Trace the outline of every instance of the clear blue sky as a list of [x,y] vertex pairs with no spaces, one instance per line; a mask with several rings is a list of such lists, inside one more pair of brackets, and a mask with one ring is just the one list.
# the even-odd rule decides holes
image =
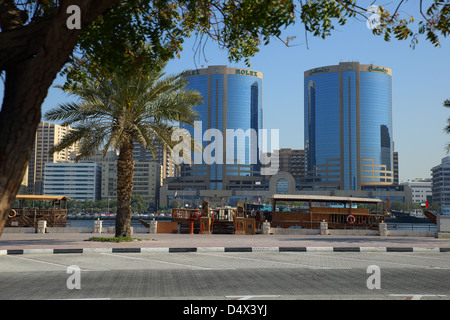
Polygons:
[[[450,38],[441,39],[441,48],[435,48],[422,37],[414,50],[409,47],[410,40],[385,42],[382,37],[374,37],[364,21],[352,21],[343,27],[337,27],[330,37],[324,40],[308,36],[308,50],[305,43],[303,27],[298,24],[286,31],[282,36],[293,35],[298,37],[292,42],[298,46],[288,48],[275,39],[250,60],[252,69],[263,73],[263,114],[264,129],[280,129],[280,147],[304,149],[303,100],[303,72],[312,68],[349,61],[357,61],[363,64],[374,64],[392,68],[393,112],[393,138],[395,145],[395,150],[399,152],[399,165],[400,181],[417,178],[430,178],[430,168],[441,163],[442,158],[446,156],[446,145],[450,140],[450,136],[443,132],[450,110],[442,106],[444,100],[450,98]],[[173,73],[210,65],[225,65],[246,68],[244,62],[236,64],[229,63],[226,52],[219,50],[216,44],[210,40],[205,48],[205,56],[194,56],[193,51],[194,43],[192,39],[185,43],[181,58],[170,61],[165,72]],[[67,97],[58,90],[51,88],[43,106],[43,113],[60,102],[66,101]],[[403,13],[407,12],[419,18],[417,11],[418,0],[411,0],[403,9]],[[62,79],[57,79],[54,84],[61,83]],[[387,8],[393,10],[392,3]]]

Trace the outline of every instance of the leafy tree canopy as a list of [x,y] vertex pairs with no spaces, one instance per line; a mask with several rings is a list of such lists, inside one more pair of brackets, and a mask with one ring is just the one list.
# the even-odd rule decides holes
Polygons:
[[[411,39],[413,46],[418,42],[419,35],[425,35],[426,39],[436,46],[440,46],[440,36],[448,36],[450,21],[450,2],[443,0],[434,0],[428,8],[424,7],[422,1],[418,4],[419,22],[415,23],[415,17],[400,15],[402,5],[407,1],[400,1],[389,9],[379,4],[376,8],[376,12],[370,12],[368,8],[357,4],[356,0],[295,1],[283,0],[146,0],[118,1],[110,0],[111,5],[105,14],[100,15],[93,23],[82,28],[76,52],[89,55],[92,60],[90,68],[106,70],[120,66],[124,68],[131,68],[141,60],[151,62],[159,58],[166,60],[177,57],[182,49],[184,39],[196,35],[198,39],[199,52],[206,39],[212,39],[229,54],[229,60],[235,62],[245,59],[246,64],[251,65],[248,59],[259,51],[259,46],[268,44],[274,37],[289,45],[290,40],[298,35],[293,35],[281,40],[281,30],[296,23],[302,24],[307,34],[323,38],[329,37],[336,25],[344,25],[350,17],[364,21],[376,14],[377,27],[372,30],[375,35],[382,35],[387,42],[393,37],[399,40]],[[63,1],[53,0],[30,0],[22,1],[0,0],[0,7],[9,8],[9,20],[4,13],[0,25],[3,32],[24,24],[38,23],[52,16]],[[69,82],[80,77],[79,72],[69,67],[64,72],[68,77]],[[152,47],[138,55],[135,48],[141,48],[143,43],[151,43]],[[373,1],[370,5],[377,5],[377,1]]]

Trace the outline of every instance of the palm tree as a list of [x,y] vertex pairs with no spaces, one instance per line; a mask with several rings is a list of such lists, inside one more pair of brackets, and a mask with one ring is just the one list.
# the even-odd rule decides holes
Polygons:
[[[146,72],[141,69],[133,77],[120,72],[112,74],[107,78],[92,77],[85,82],[81,86],[69,88],[60,88],[79,98],[77,102],[64,103],[47,112],[44,116],[47,120],[62,121],[61,125],[70,125],[73,129],[50,152],[55,152],[77,143],[80,150],[76,160],[92,155],[97,150],[103,150],[103,156],[111,149],[118,150],[119,154],[117,165],[117,194],[116,237],[129,237],[131,233],[131,197],[133,186],[133,172],[134,164],[133,155],[134,141],[151,150],[154,158],[156,156],[154,139],[166,146],[170,150],[176,144],[171,139],[172,133],[176,128],[174,123],[179,122],[187,123],[192,125],[198,116],[193,107],[203,102],[199,92],[185,88],[187,83],[182,73],[175,75],[166,75],[163,71],[154,71]],[[163,70],[166,63],[161,63],[161,70]]]

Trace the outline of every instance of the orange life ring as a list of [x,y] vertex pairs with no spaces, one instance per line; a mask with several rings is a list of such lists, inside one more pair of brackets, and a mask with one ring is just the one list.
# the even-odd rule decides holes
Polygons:
[[352,215],[348,215],[346,221],[348,222],[346,223],[353,224],[354,224],[356,220],[356,218]]
[[12,218],[16,216],[17,214],[17,212],[13,209],[11,209],[11,213],[7,216],[10,218]]

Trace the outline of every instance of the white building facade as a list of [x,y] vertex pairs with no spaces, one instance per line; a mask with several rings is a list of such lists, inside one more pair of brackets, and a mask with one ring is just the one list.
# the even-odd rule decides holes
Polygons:
[[90,200],[95,201],[100,199],[101,168],[100,164],[92,162],[81,162],[79,163],[46,163],[44,171],[44,195],[64,195],[74,200],[79,200],[83,201],[87,199]]
[[415,179],[415,180],[402,183],[402,185],[406,185],[410,187],[411,188],[412,196],[412,203],[421,203],[431,199],[432,195],[432,183],[431,179]]
[[432,200],[433,204],[438,204],[442,209],[442,207],[450,205],[450,155],[442,159],[441,164],[436,166],[431,169],[432,173]]

